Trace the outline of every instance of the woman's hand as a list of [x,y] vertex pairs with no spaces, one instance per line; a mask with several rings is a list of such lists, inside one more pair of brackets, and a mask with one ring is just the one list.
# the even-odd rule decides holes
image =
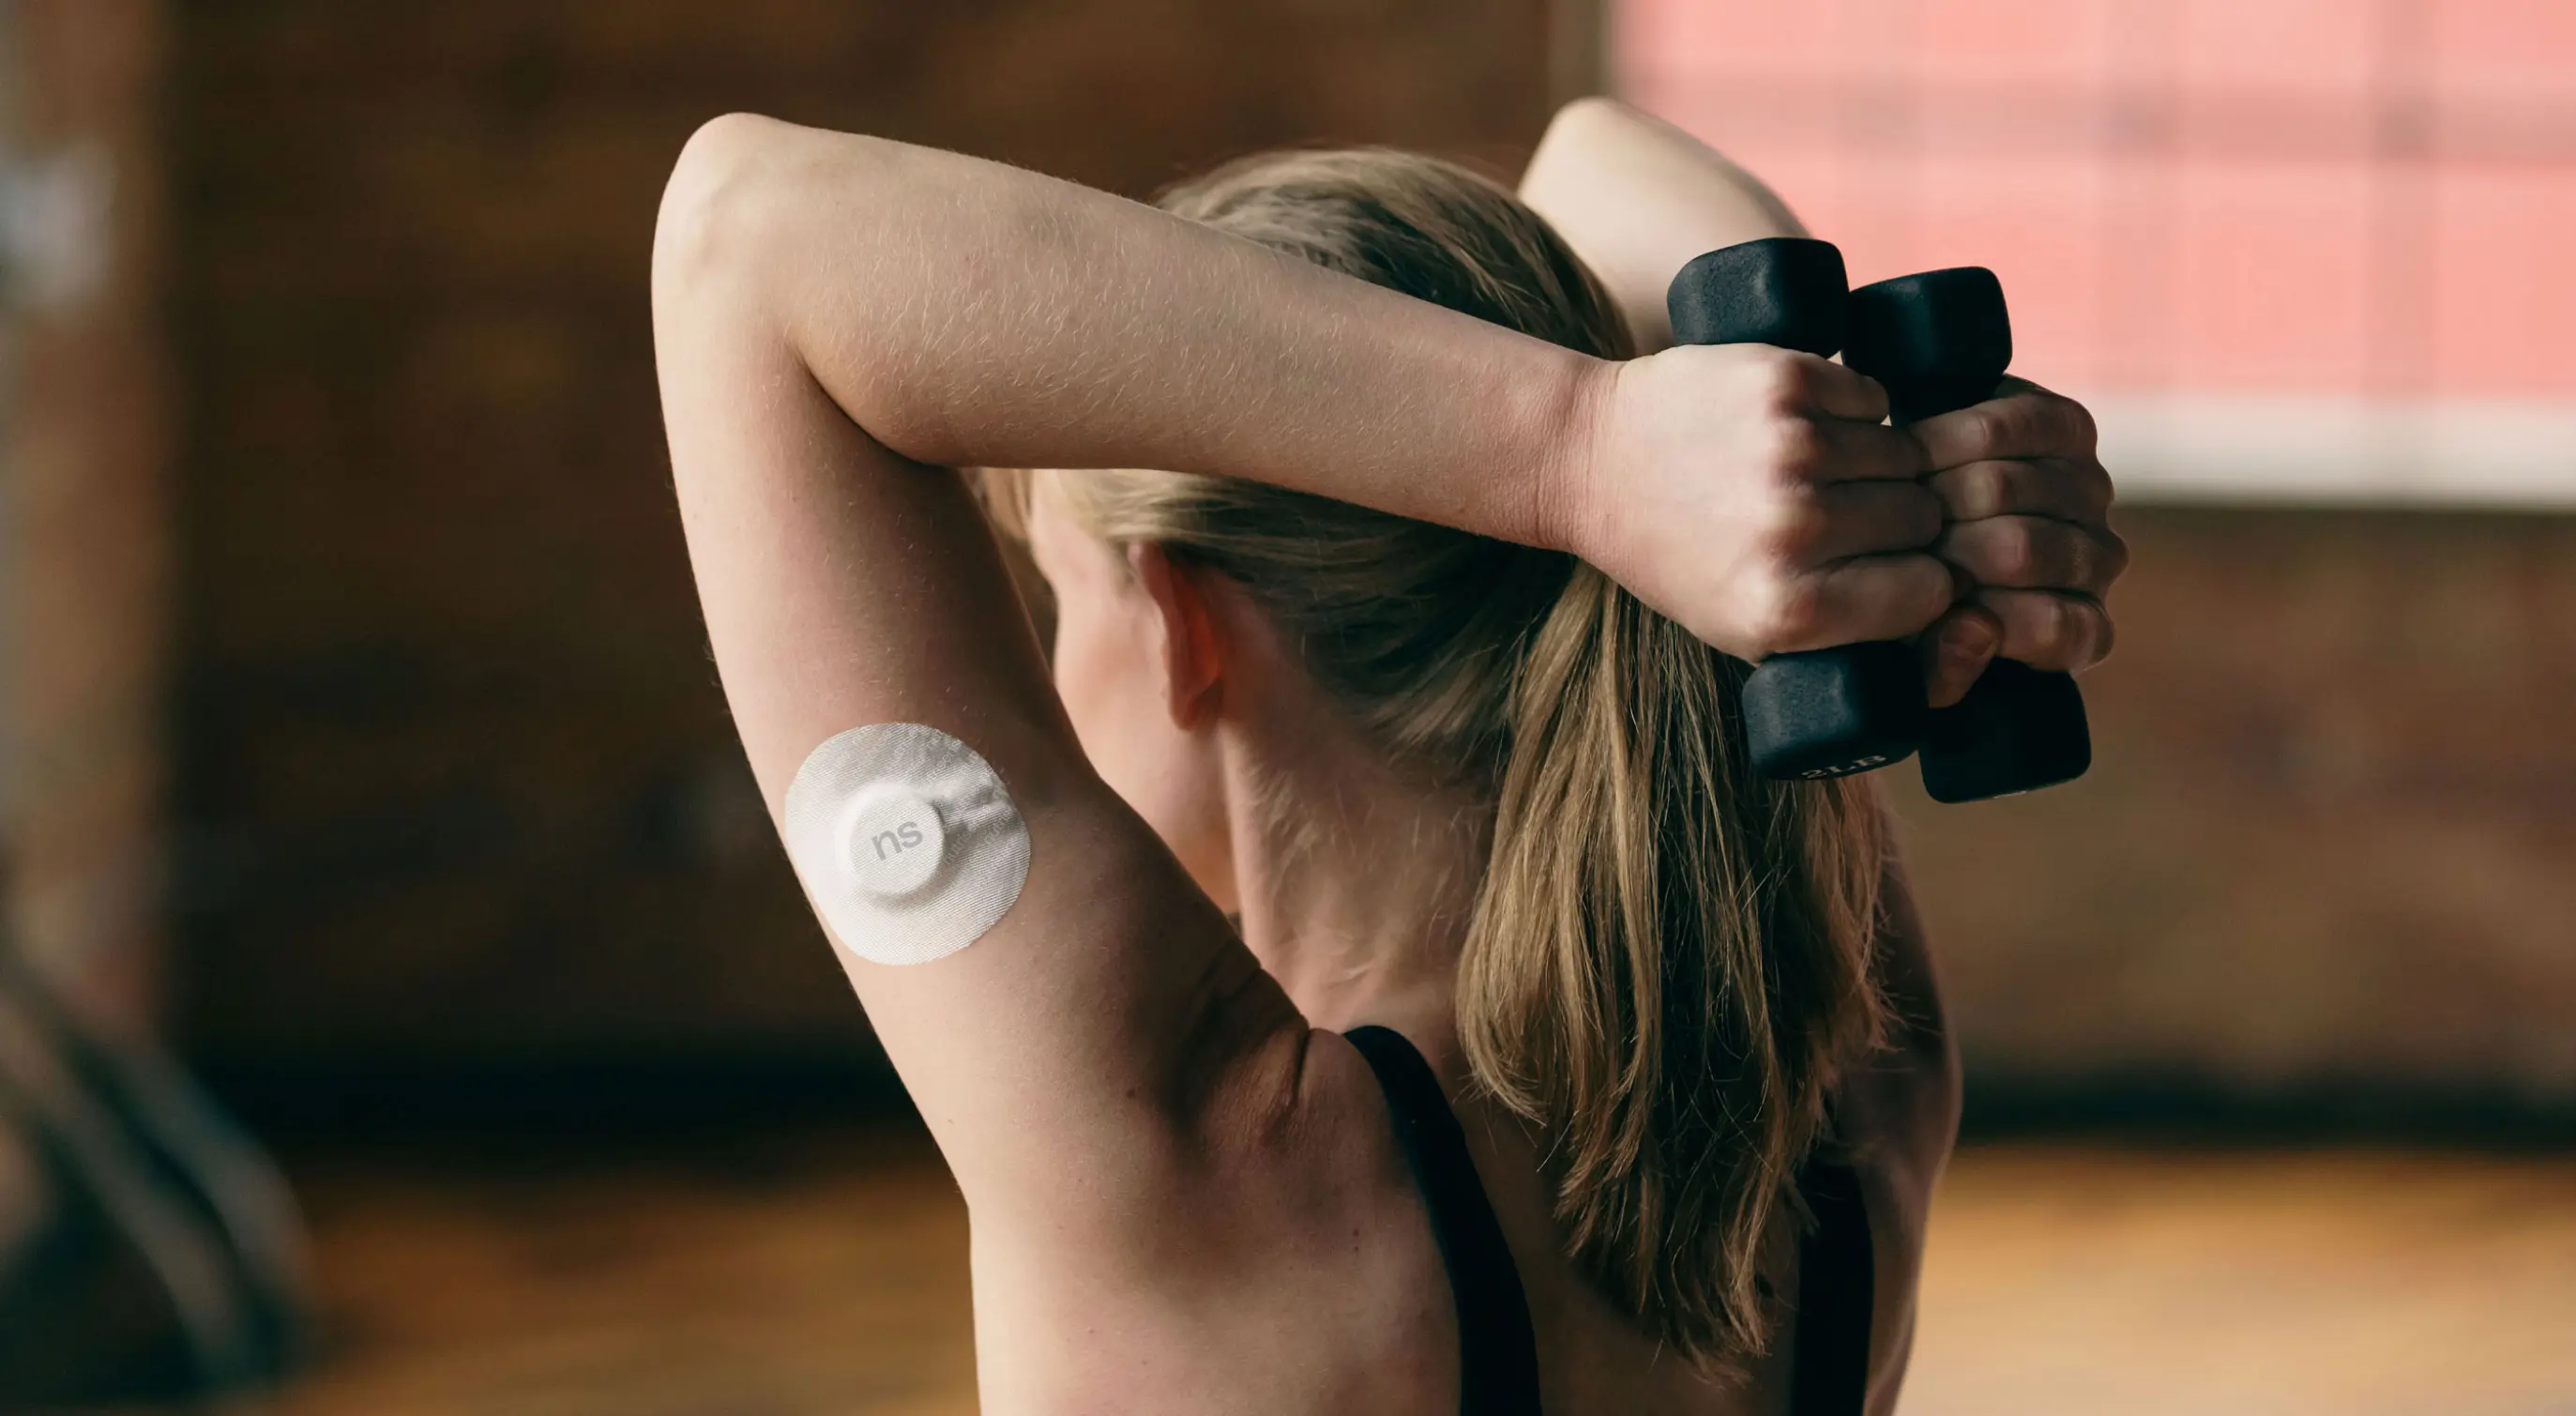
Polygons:
[[[1877,382],[1824,359],[1763,345],[1683,346],[1608,369],[1608,388],[1595,411],[1590,453],[1578,466],[1568,509],[1575,520],[1569,546],[1709,644],[1745,660],[1845,643],[1909,638],[1941,618],[1961,593],[1949,566],[1932,551],[1944,533],[1943,499],[1924,483],[1926,446],[1908,432],[1884,425],[1887,397]],[[1973,441],[1963,429],[1945,438],[1944,449]]]
[[2097,458],[2095,423],[2082,405],[2022,380],[2009,378],[1996,398],[1910,427],[1932,472],[1927,483],[1949,519],[1933,551],[1971,587],[1922,640],[1932,704],[1944,707],[1964,694],[1993,657],[2008,658],[2045,669],[2081,672],[2110,653],[2114,629],[2103,598],[2128,565],[2128,549],[2107,523],[2113,483]]
[[2013,378],[1995,399],[1900,430],[1881,425],[1887,398],[1878,383],[1824,359],[1759,345],[1682,347],[1612,368],[1568,505],[1570,547],[1713,646],[1751,662],[1782,652],[1919,636],[1932,705],[1956,703],[1995,656],[2047,669],[2082,671],[2109,653],[2114,635],[2103,597],[2128,564],[2128,548],[2106,523],[2113,485],[2097,458],[2092,417],[2076,402]]

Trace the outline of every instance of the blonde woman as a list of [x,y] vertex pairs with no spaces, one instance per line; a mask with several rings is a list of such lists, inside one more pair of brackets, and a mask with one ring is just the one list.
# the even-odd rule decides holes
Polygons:
[[[1232,166],[1148,207],[962,156],[740,117],[713,122],[689,144],[667,192],[655,257],[655,323],[676,486],[717,662],[750,760],[776,812],[816,749],[865,724],[919,724],[990,765],[1026,833],[1025,884],[996,923],[932,962],[894,964],[885,940],[839,938],[846,970],[969,1203],[982,1410],[990,1412],[1645,1413],[1889,1410],[1905,1363],[1926,1205],[1954,1133],[1957,1081],[1920,934],[1869,782],[1767,783],[1745,770],[1733,720],[1744,663],[1793,648],[1920,635],[1935,701],[1955,699],[1991,655],[2080,670],[2109,647],[2101,597],[2123,562],[2084,411],[2031,387],[1907,430],[1886,426],[1883,390],[1830,362],[1755,346],[1658,351],[1663,283],[1693,253],[1793,227],[1759,185],[1674,131],[1598,102],[1568,110],[1515,195],[1435,160],[1383,151],[1283,154]],[[1053,598],[1052,665],[1008,576],[996,528],[1025,538]],[[1046,469],[989,473],[990,518],[961,468]]]

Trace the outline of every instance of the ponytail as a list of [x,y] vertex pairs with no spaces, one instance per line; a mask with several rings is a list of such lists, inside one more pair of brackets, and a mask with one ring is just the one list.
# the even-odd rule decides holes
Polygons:
[[1763,1240],[1787,1185],[1823,1125],[1825,1097],[1840,1062],[1875,1040],[1882,1016],[1869,965],[1881,829],[1872,793],[1849,782],[1774,784],[1752,774],[1737,749],[1740,664],[1710,649],[1588,567],[1578,567],[1534,635],[1510,699],[1511,745],[1502,780],[1493,848],[1462,962],[1457,1005],[1462,1040],[1479,1083],[1547,1135],[1556,1214],[1576,1264],[1678,1352],[1719,1368],[1766,1349],[1772,1324],[1757,1268]]

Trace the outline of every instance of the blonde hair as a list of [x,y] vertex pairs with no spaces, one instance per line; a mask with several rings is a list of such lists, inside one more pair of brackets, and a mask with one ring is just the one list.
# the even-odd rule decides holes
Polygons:
[[[1731,1370],[1767,1348],[1774,1319],[1757,1263],[1770,1222],[1824,1125],[1826,1094],[1842,1069],[1880,1037],[1884,1016],[1871,965],[1885,844],[1876,794],[1859,782],[1774,783],[1752,774],[1738,745],[1742,663],[1719,654],[1576,559],[1250,482],[1140,469],[1055,477],[1077,522],[1111,542],[1158,542],[1171,557],[1232,577],[1278,622],[1327,693],[1391,759],[1476,791],[1491,807],[1491,846],[1461,963],[1456,1018],[1476,1084],[1544,1130],[1556,1218],[1577,1267],[1659,1339],[1709,1370]],[[1630,336],[1602,285],[1543,220],[1503,188],[1452,164],[1399,151],[1279,153],[1240,161],[1164,195],[1167,210],[1341,272],[1603,358],[1630,356]],[[999,483],[1003,497],[1028,495],[1024,478]]]

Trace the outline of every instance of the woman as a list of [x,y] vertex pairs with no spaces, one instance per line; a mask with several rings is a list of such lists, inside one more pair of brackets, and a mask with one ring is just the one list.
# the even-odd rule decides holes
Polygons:
[[[692,140],[668,189],[655,256],[656,325],[676,484],[716,657],[751,763],[783,821],[849,730],[890,723],[993,775],[1026,851],[997,919],[925,948],[839,913],[836,866],[787,835],[858,993],[970,1205],[981,1396],[987,1411],[1729,1413],[1892,1404],[1907,1349],[1925,1206],[1955,1127],[1955,1075],[1920,938],[1871,785],[1751,780],[1731,723],[1743,662],[1799,647],[1920,635],[1935,701],[1954,700],[1992,655],[2082,669],[2109,647],[2100,598],[2123,561],[2083,410],[2033,388],[1900,431],[1876,385],[1829,362],[1757,346],[1658,352],[1662,285],[1690,254],[1792,227],[1769,194],[1687,138],[1608,104],[1569,109],[1532,164],[1526,204],[1442,163],[1390,153],[1296,154],[1227,169],[1152,209],[969,158],[736,117]],[[1077,469],[992,474],[994,500],[1024,533],[1056,603],[1052,677],[963,468]]]

